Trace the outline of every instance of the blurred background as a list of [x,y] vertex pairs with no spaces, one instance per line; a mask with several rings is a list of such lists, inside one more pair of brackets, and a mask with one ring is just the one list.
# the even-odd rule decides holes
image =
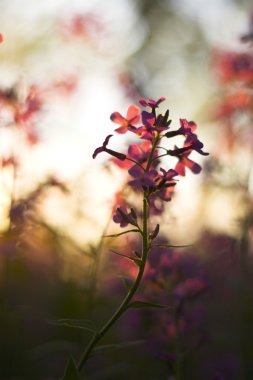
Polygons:
[[[117,111],[125,115],[129,104],[137,104],[140,97],[157,99],[164,95],[174,129],[179,128],[179,117],[198,123],[198,136],[210,154],[208,158],[196,157],[203,169],[198,177],[190,172],[178,182],[173,200],[168,204],[162,218],[162,240],[175,244],[194,246],[179,250],[163,249],[164,255],[154,252],[151,257],[143,293],[165,302],[176,302],[177,315],[133,312],[106,338],[105,342],[137,340],[136,346],[92,359],[86,374],[89,379],[124,379],[130,376],[134,379],[172,380],[191,379],[253,379],[252,339],[253,335],[252,286],[252,208],[253,174],[252,164],[253,70],[252,37],[253,31],[252,4],[251,0],[92,0],[74,0],[68,3],[62,0],[35,2],[28,0],[1,0],[0,26],[3,40],[0,46],[0,241],[0,295],[1,301],[0,380],[52,380],[62,377],[69,352],[78,359],[89,338],[89,333],[63,326],[55,326],[49,322],[59,318],[93,318],[99,327],[115,308],[125,291],[115,274],[133,276],[133,270],[111,255],[110,248],[115,242],[101,239],[101,234],[119,232],[111,220],[115,198],[125,180],[124,173],[109,163],[106,154],[100,154],[94,162],[91,154],[115,128],[110,120],[111,113]],[[121,135],[114,138],[113,148],[123,151],[129,142],[129,136]],[[123,239],[116,243],[121,247],[138,244]]]

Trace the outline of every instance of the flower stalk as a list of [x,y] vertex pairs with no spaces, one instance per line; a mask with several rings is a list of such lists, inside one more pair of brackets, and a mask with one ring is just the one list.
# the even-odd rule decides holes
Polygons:
[[127,309],[139,286],[144,273],[145,268],[149,249],[148,232],[148,204],[146,194],[144,191],[143,200],[143,222],[141,234],[142,236],[142,256],[140,262],[138,273],[134,283],[132,287],[128,292],[126,296],[118,308],[109,320],[104,325],[99,332],[94,333],[94,334],[82,356],[78,364],[78,370],[81,372],[85,364],[91,355],[94,348],[97,344],[111,327],[116,323],[121,316]]

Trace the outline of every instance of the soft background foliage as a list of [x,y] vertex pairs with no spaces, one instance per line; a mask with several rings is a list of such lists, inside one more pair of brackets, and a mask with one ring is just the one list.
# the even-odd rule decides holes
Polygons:
[[[253,187],[252,164],[252,43],[240,41],[240,37],[250,32],[251,1],[162,0],[158,1],[141,0],[75,1],[5,1],[1,3],[0,25],[4,40],[0,47],[0,201],[1,219],[0,294],[1,302],[0,377],[5,380],[23,379],[52,380],[62,376],[69,353],[78,358],[89,337],[89,332],[48,323],[59,318],[91,318],[100,326],[115,308],[126,289],[118,276],[133,276],[133,268],[111,253],[110,248],[136,246],[138,242],[122,239],[101,241],[101,234],[118,232],[118,228],[111,220],[113,205],[125,178],[122,171],[108,162],[105,153],[93,162],[92,154],[114,127],[109,117],[112,112],[118,111],[125,115],[128,105],[137,102],[140,96],[153,98],[166,97],[173,126],[179,128],[179,116],[194,121],[199,125],[198,133],[210,156],[202,161],[203,171],[197,178],[188,171],[185,179],[179,182],[173,200],[167,205],[161,224],[161,242],[194,246],[173,250],[164,248],[152,253],[142,292],[160,303],[177,302],[176,314],[166,311],[130,311],[105,339],[103,343],[121,343],[125,340],[139,341],[135,346],[96,356],[90,361],[87,373],[89,379],[168,379],[175,374],[175,355],[182,354],[182,379],[253,379],[252,342],[252,191]],[[121,135],[114,143],[119,150],[125,146]]]

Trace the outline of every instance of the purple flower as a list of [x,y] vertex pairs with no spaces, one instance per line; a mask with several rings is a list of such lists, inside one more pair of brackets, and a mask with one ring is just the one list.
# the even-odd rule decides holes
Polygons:
[[151,109],[154,109],[158,107],[160,103],[164,101],[165,100],[167,100],[163,97],[160,98],[156,101],[152,99],[145,100],[144,98],[139,99],[139,102],[142,106],[147,107],[151,107]]
[[93,159],[95,159],[98,154],[102,152],[106,152],[111,155],[117,158],[122,161],[126,159],[126,155],[112,150],[107,148],[108,143],[110,139],[113,135],[108,135],[105,140],[102,146],[96,149],[93,154]]
[[178,175],[178,174],[175,170],[171,169],[167,171],[162,168],[160,168],[161,172],[158,177],[160,180],[160,182],[157,181],[157,191],[155,191],[154,195],[159,197],[163,200],[165,201],[169,201],[171,200],[171,196],[174,191],[174,190],[176,183],[174,179],[174,177]]
[[152,169],[147,172],[144,171],[140,166],[136,165],[135,165],[127,172],[135,179],[131,181],[130,180],[129,185],[134,186],[138,188],[149,187],[154,187],[156,186],[155,181],[156,176],[157,178],[158,172],[154,169]]
[[155,123],[156,119],[154,115],[154,114],[151,113],[146,111],[142,111],[142,122],[145,126],[149,128],[153,128]]
[[203,152],[202,148],[204,147],[203,143],[199,140],[196,134],[190,133],[187,137],[184,144],[184,147],[188,147],[189,149],[197,151],[199,154],[204,155],[209,155],[209,153],[205,152]]
[[133,209],[128,213],[125,208],[123,210],[120,206],[119,208],[117,208],[115,213],[113,217],[113,221],[116,223],[119,223],[122,228],[127,226],[129,224],[135,225],[136,227],[136,218],[137,220],[135,213]]

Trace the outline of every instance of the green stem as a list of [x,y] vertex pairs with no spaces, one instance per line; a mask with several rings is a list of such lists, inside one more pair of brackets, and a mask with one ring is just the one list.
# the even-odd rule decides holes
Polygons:
[[158,134],[155,139],[153,143],[152,149],[148,160],[147,165],[145,169],[145,172],[148,172],[149,169],[153,160],[153,156],[158,143],[160,138],[159,135],[160,134]]
[[148,237],[148,230],[147,211],[148,205],[146,192],[144,192],[143,201],[143,217],[142,240],[142,253],[141,264],[139,268],[138,274],[135,281],[133,285],[120,305],[113,315],[101,329],[101,330],[95,333],[92,338],[82,356],[79,362],[78,366],[78,370],[81,371],[84,365],[90,356],[93,350],[96,345],[106,333],[115,323],[120,317],[127,309],[129,304],[136,292],[140,284],[145,268],[147,256],[149,250]]

